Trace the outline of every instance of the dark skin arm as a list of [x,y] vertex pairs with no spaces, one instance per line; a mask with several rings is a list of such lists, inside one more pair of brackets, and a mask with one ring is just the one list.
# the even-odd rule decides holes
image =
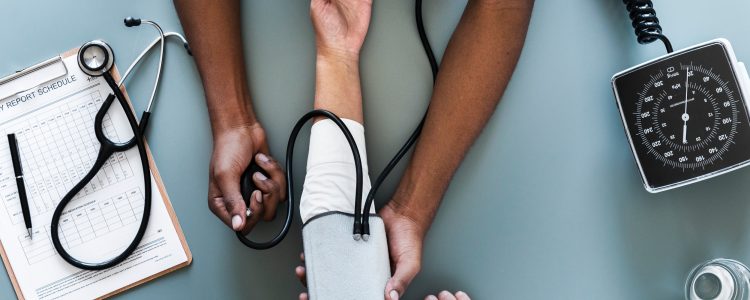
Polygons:
[[[278,163],[270,156],[265,133],[254,112],[247,82],[241,35],[240,0],[209,1],[193,0],[175,0],[174,4],[193,53],[203,84],[210,118],[214,144],[209,173],[208,204],[211,211],[225,224],[237,231],[248,231],[261,219],[273,220],[278,202],[286,199],[284,173]],[[252,194],[250,203],[251,217],[246,218],[246,205],[240,193],[240,176],[252,159],[271,176],[267,177],[260,173],[254,173],[253,180],[260,190]]]
[[[359,70],[359,55],[370,21],[372,3],[368,0],[311,0],[311,15],[316,34],[317,61],[316,66],[316,91],[314,108],[330,110],[343,118],[351,119],[363,124],[362,100]],[[444,291],[435,296],[431,295],[424,299],[433,300],[470,300],[469,296],[462,292],[452,293]],[[295,269],[296,276],[306,285],[305,269],[302,265]],[[303,300],[309,299],[309,294],[301,293],[298,299]],[[304,263],[304,253],[300,256]]]
[[470,0],[461,20],[450,40],[441,64],[423,131],[416,146],[414,154],[392,199],[380,212],[385,222],[394,274],[386,286],[386,299],[395,300],[402,296],[407,287],[420,270],[423,240],[439,207],[440,202],[456,169],[494,111],[511,77],[523,46],[534,0]]
[[[523,46],[534,0],[471,0],[467,6],[463,16],[451,39],[442,62],[424,128],[411,161],[392,200],[380,212],[386,226],[391,261],[394,272],[385,289],[385,299],[390,300],[399,299],[420,269],[423,241],[436,213],[442,198],[455,171],[491,116],[509,82]],[[470,299],[466,293],[442,291],[437,296],[431,295],[425,299]],[[294,271],[301,281],[305,283],[305,269],[301,266]],[[309,299],[304,292],[299,299]]]

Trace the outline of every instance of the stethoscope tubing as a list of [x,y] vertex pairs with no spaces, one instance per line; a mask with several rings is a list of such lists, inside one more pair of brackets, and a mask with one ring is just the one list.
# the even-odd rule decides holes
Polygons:
[[[370,233],[369,228],[369,215],[367,214],[373,204],[375,196],[382,184],[390,173],[416,142],[421,133],[427,114],[427,109],[418,124],[407,140],[402,146],[396,154],[381,172],[373,184],[371,189],[366,198],[362,216],[363,238],[367,239]],[[438,64],[425,30],[422,13],[422,0],[415,0],[415,16],[419,37],[425,54],[430,64],[432,74],[433,84],[435,84],[439,70],[439,64]]]
[[[73,266],[86,270],[103,270],[118,265],[127,259],[135,250],[141,242],[147,228],[150,216],[152,198],[151,175],[148,157],[142,132],[139,126],[134,113],[126,101],[124,95],[108,71],[102,75],[115,94],[109,95],[98,112],[95,121],[95,133],[101,144],[97,157],[94,164],[84,178],[75,185],[63,198],[56,207],[52,217],[51,226],[51,238],[54,246],[60,257]],[[59,235],[59,222],[65,208],[74,197],[93,179],[112,154],[128,150],[136,145],[141,159],[141,164],[143,172],[144,190],[144,208],[138,230],[130,243],[121,253],[110,259],[100,263],[85,262],[74,257],[62,246]],[[134,138],[126,143],[114,143],[104,135],[102,121],[115,97],[123,109],[131,129],[134,134]]]
[[[102,76],[112,91],[102,104],[95,118],[94,131],[100,146],[95,162],[87,174],[63,197],[54,210],[51,225],[51,234],[53,245],[61,257],[67,262],[76,267],[86,270],[103,270],[120,264],[133,254],[142,240],[148,227],[152,201],[152,189],[150,163],[145,144],[145,134],[154,101],[161,77],[163,67],[165,48],[165,39],[170,36],[178,37],[183,43],[186,50],[191,54],[187,42],[183,36],[178,33],[170,32],[165,34],[159,25],[153,21],[143,20],[138,20],[137,24],[146,23],[156,28],[159,33],[159,37],[146,47],[128,68],[119,82],[114,81],[109,69],[100,75],[96,72],[91,76]],[[85,262],[74,257],[62,246],[59,235],[60,219],[65,208],[74,197],[94,178],[108,160],[114,153],[126,151],[137,146],[143,171],[144,193],[144,207],[139,226],[132,240],[124,250],[111,259],[98,263]],[[147,108],[143,113],[139,124],[132,109],[128,103],[121,89],[122,84],[131,73],[134,68],[158,42],[160,46],[160,53],[156,77]],[[117,99],[124,112],[134,136],[129,141],[122,143],[113,142],[105,136],[103,120],[115,99]],[[111,52],[111,48],[102,41],[91,42],[97,44]],[[114,57],[105,57],[112,60],[108,62],[108,68],[114,65]],[[79,65],[83,68],[88,67],[80,62],[82,57],[79,57]],[[98,71],[103,68],[92,67],[90,71]],[[130,27],[129,20],[125,20],[126,26]]]

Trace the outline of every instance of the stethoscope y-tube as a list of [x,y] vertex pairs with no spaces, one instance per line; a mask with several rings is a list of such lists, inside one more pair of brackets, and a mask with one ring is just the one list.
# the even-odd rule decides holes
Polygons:
[[[141,242],[147,228],[150,216],[152,196],[151,173],[144,138],[160,78],[163,65],[165,34],[155,22],[130,18],[126,18],[125,23],[127,27],[136,26],[145,23],[153,25],[159,32],[159,38],[145,49],[131,65],[119,83],[115,81],[110,72],[115,60],[114,53],[109,45],[99,40],[88,42],[81,47],[78,54],[78,64],[82,71],[88,75],[94,77],[102,76],[112,90],[96,114],[94,125],[95,135],[100,144],[100,148],[96,160],[89,171],[63,198],[56,207],[53,213],[51,224],[51,239],[56,250],[65,261],[76,267],[87,270],[103,270],[114,266],[126,260],[135,250]],[[130,243],[124,250],[114,257],[103,262],[93,263],[80,260],[75,258],[62,246],[59,235],[60,218],[67,205],[97,174],[110,157],[115,153],[127,151],[135,146],[138,150],[143,171],[144,193],[144,207],[138,230]],[[133,68],[141,61],[144,56],[159,41],[161,45],[159,64],[157,74],[149,103],[141,118],[140,126],[133,111],[130,107],[120,87]],[[115,99],[117,99],[125,114],[134,137],[128,141],[123,143],[114,142],[107,137],[104,132],[104,119]],[[171,32],[169,36],[178,36],[185,43],[185,47],[189,50],[183,36]]]

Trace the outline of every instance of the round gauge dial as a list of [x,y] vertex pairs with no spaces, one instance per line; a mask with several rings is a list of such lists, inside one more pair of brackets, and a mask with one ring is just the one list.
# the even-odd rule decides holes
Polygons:
[[667,68],[651,75],[651,79],[642,89],[636,108],[636,123],[641,141],[651,155],[668,166],[684,169],[702,168],[721,159],[723,154],[731,147],[737,128],[738,105],[734,94],[726,82],[709,68],[691,63]]
[[728,41],[719,39],[677,51],[621,72],[613,76],[612,82],[627,137],[646,189],[651,192],[658,192],[714,177],[750,164],[750,125],[744,92],[741,87],[741,82],[750,82],[743,64],[737,61]]

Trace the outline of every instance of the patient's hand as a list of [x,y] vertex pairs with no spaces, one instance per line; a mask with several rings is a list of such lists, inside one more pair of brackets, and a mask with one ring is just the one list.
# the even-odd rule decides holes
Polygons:
[[460,291],[453,294],[445,290],[441,292],[436,296],[432,295],[427,296],[424,300],[470,300],[470,297],[465,293]]
[[316,42],[318,50],[318,55],[332,56],[342,56],[346,58],[358,58],[360,50],[364,41],[369,25],[371,12],[372,0],[311,0],[311,13],[312,21],[316,34]]

